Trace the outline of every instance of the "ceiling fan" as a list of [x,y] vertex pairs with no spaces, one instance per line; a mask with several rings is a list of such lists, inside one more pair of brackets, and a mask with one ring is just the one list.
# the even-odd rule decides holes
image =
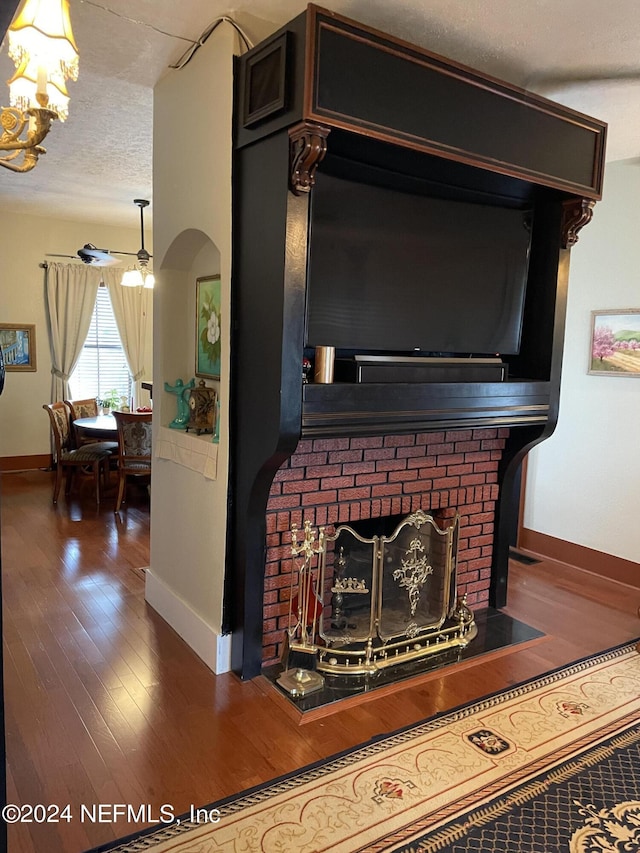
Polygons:
[[[114,257],[108,249],[100,249],[90,243],[86,243],[83,247],[79,249],[75,255],[52,253],[47,253],[46,257],[59,258],[65,258],[79,260],[88,265],[97,266],[101,267],[118,265],[122,263],[121,258]],[[135,254],[133,253],[116,253],[119,254]]]
[[90,243],[86,243],[75,255],[61,254],[47,254],[47,257],[53,257],[77,259],[88,265],[102,267],[120,265],[122,260],[114,255],[137,257],[139,266],[146,268],[152,256],[146,251],[144,244],[144,230],[143,211],[145,207],[149,205],[149,201],[144,199],[134,199],[134,204],[140,208],[141,246],[137,253],[129,252],[123,252],[107,249],[101,249]]

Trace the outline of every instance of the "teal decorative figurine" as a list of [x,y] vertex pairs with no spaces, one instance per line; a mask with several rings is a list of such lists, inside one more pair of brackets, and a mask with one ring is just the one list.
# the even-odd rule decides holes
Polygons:
[[220,401],[217,397],[216,404],[215,425],[213,437],[211,442],[218,444],[220,437]]
[[176,396],[177,404],[177,414],[173,421],[168,426],[173,429],[185,429],[189,421],[189,408],[188,399],[184,399],[195,385],[195,380],[193,377],[186,385],[180,377],[175,382],[173,386],[166,382],[164,384],[165,391]]

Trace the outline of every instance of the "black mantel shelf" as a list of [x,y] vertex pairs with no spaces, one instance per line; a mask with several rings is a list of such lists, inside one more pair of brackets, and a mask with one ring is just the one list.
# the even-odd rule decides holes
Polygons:
[[550,397],[550,382],[512,380],[498,383],[461,382],[451,383],[353,383],[310,384],[303,386],[302,437],[382,434],[386,432],[400,433],[433,431],[448,428],[544,425],[549,419]]

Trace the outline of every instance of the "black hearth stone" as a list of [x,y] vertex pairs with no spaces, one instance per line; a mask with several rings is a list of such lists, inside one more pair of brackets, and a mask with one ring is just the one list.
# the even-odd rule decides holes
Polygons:
[[479,633],[465,649],[450,649],[438,654],[383,670],[373,675],[346,675],[342,676],[326,675],[324,688],[305,697],[293,698],[279,688],[276,681],[283,670],[282,666],[276,665],[263,669],[262,674],[274,683],[275,687],[300,711],[304,713],[352,696],[357,696],[387,685],[438,669],[451,664],[472,659],[481,655],[544,636],[542,632],[493,608],[488,608],[473,614]]

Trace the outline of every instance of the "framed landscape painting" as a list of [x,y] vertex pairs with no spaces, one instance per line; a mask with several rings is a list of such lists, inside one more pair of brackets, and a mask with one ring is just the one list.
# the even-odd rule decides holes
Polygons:
[[196,284],[196,375],[203,378],[220,379],[221,340],[221,288],[220,275],[197,278]]
[[640,376],[640,309],[612,309],[606,310],[592,311],[592,320],[590,358],[588,373],[593,375]]
[[14,324],[0,323],[0,344],[6,371],[29,371],[33,372],[37,371],[36,363],[35,324]]

